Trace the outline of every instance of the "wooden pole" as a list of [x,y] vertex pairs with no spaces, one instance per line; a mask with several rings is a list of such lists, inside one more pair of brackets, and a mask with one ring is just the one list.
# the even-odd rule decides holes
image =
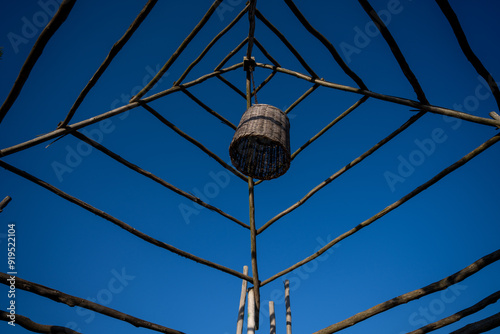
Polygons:
[[275,312],[274,303],[273,301],[269,301],[269,305],[270,321],[270,334],[276,334],[276,325]]
[[[423,297],[432,293],[446,289],[450,286],[460,282],[489,265],[499,260],[500,260],[500,249],[483,257],[456,273],[424,287],[404,294],[384,302],[364,311],[359,313],[340,322],[318,331],[312,334],[329,334],[337,332],[354,325],[373,316],[398,306]],[[463,332],[466,333],[473,333],[471,332]]]
[[[239,307],[238,312],[237,325],[236,334],[242,334],[243,332],[243,326],[245,311],[247,288],[248,283],[245,279],[242,282],[242,287],[240,297]],[[243,269],[243,273],[244,275],[248,275],[248,266],[244,266]]]
[[6,196],[0,203],[0,214],[3,210],[9,203],[12,199],[10,196]]
[[291,314],[290,297],[289,284],[289,280],[286,280],[284,284],[285,288],[285,295],[286,315],[286,333],[288,334],[292,334],[292,319]]
[[253,288],[249,290],[248,295],[248,311],[247,330],[247,334],[255,334],[256,327],[256,323],[255,319],[256,315],[255,316],[256,311],[255,306],[255,299],[254,290]]

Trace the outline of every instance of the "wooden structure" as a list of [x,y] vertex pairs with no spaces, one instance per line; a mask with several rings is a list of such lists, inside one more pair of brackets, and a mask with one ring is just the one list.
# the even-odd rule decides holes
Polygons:
[[[319,250],[293,265],[264,279],[259,278],[257,256],[257,236],[283,217],[302,205],[320,190],[374,153],[417,121],[426,113],[433,113],[455,118],[493,128],[500,128],[500,119],[496,113],[491,113],[491,118],[480,117],[464,112],[430,104],[398,45],[387,27],[371,6],[368,0],[358,0],[387,43],[402,72],[416,93],[418,100],[387,95],[370,90],[359,76],[351,70],[330,41],[311,24],[291,0],[284,0],[291,12],[311,35],[325,47],[345,73],[356,83],[357,87],[347,86],[326,80],[317,75],[310,66],[279,30],[258,10],[256,0],[249,1],[242,11],[210,42],[197,58],[171,87],[153,95],[146,95],[163,77],[198,33],[209,20],[223,0],[215,0],[199,23],[157,73],[153,79],[125,105],[73,124],[73,117],[88,94],[116,56],[155,6],[157,0],[149,0],[130,27],[115,45],[78,97],[71,109],[55,130],[15,145],[0,149],[0,159],[39,145],[70,135],[90,145],[121,164],[174,192],[216,213],[248,230],[250,239],[251,275],[246,270],[242,273],[177,248],[140,231],[123,221],[4,161],[0,160],[0,167],[32,182],[125,230],[144,241],[190,260],[243,280],[242,292],[238,312],[238,331],[242,331],[247,284],[251,283],[248,307],[251,317],[249,333],[263,327],[263,321],[259,317],[261,288],[316,259],[340,242],[375,222],[459,168],[499,141],[500,135],[495,135],[424,183],[368,219],[325,244]],[[412,108],[417,112],[385,138],[315,187],[296,203],[274,217],[258,228],[255,220],[254,187],[262,182],[241,174],[242,170],[255,177],[269,179],[270,175],[251,172],[244,167],[235,169],[201,143],[175,126],[151,106],[152,102],[171,94],[183,93],[224,124],[237,132],[236,126],[196,98],[188,89],[210,79],[218,79],[244,98],[247,110],[252,107],[252,99],[278,72],[313,84],[310,88],[283,113],[285,119],[287,114],[320,86],[360,95],[359,100],[312,138],[306,142],[294,153],[286,152],[290,144],[282,136],[278,141],[283,144],[283,151],[289,154],[273,177],[283,174],[293,159],[308,146],[368,99],[375,99]],[[224,168],[248,184],[249,217],[248,224],[130,162],[79,131],[88,126],[135,108],[142,108],[215,160]],[[500,260],[500,249],[479,259],[463,269],[429,285],[401,295],[372,307],[349,318],[317,331],[316,334],[335,333],[397,306],[450,287],[494,262]],[[142,327],[163,333],[181,333],[181,331],[151,323],[86,300],[18,278],[17,287],[72,306],[76,305]],[[76,0],[64,0],[56,14],[44,29],[24,65],[10,93],[0,108],[0,123],[17,98],[47,42],[62,24],[72,9]],[[249,23],[248,35],[212,72],[188,82],[184,81],[189,73],[203,58],[217,41],[246,15]],[[254,37],[257,19],[269,28],[291,52],[308,73],[301,73],[282,67]],[[436,0],[448,20],[462,50],[476,71],[488,84],[500,108],[500,92],[494,79],[475,55],[468,43],[457,19],[447,0]],[[425,333],[430,328],[443,327],[479,310],[499,299],[498,292],[453,316],[441,319],[411,333]],[[252,67],[240,61],[226,67],[234,54],[246,46],[246,59],[252,59],[255,46],[269,59],[270,63],[256,61]],[[232,85],[222,75],[242,68],[246,70],[245,92]],[[29,330],[47,333],[52,329],[35,323],[19,314],[18,323]],[[500,313],[469,326],[485,329],[500,326]],[[253,80],[253,72],[258,69],[270,71],[269,76],[256,88]],[[287,283],[287,332],[291,333],[291,315]],[[8,275],[0,272],[0,282],[7,284]],[[271,333],[276,331],[273,313],[271,320]],[[6,312],[2,310],[1,319],[8,320]],[[464,327],[459,333],[467,333],[470,327]],[[0,210],[9,200],[4,200]]]

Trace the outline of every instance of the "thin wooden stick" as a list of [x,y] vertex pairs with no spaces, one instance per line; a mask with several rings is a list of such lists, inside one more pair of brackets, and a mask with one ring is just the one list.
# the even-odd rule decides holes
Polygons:
[[469,44],[466,36],[460,24],[460,21],[447,0],[436,0],[436,2],[445,16],[454,32],[456,38],[462,51],[466,57],[473,66],[479,75],[488,83],[489,87],[493,94],[500,111],[500,91],[498,86],[493,77],[473,51]]
[[286,315],[286,330],[287,334],[292,334],[292,318],[291,314],[290,297],[289,280],[285,280],[284,284],[285,288],[285,295]]
[[400,305],[420,298],[435,292],[443,290],[450,286],[460,282],[472,275],[478,272],[485,267],[499,260],[500,258],[500,250],[498,250],[485,256],[468,266],[452,275],[424,287],[404,294],[382,303],[346,319],[340,322],[318,331],[312,334],[329,334],[334,333],[354,325],[371,317]]
[[[28,330],[32,332],[40,333],[63,334],[81,334],[81,333],[65,327],[48,325],[44,325],[37,323],[33,322],[30,318],[23,316],[19,314],[15,314],[15,323]],[[9,317],[9,313],[4,311],[0,311],[0,320],[8,322],[13,321]]]
[[236,125],[235,125],[215,111],[207,106],[186,89],[185,88],[181,86],[181,88],[182,92],[190,98],[196,103],[212,115],[219,119],[222,123],[226,124],[234,130],[236,130]]
[[268,58],[275,66],[280,67],[282,67],[281,66],[277,60],[272,57],[269,53],[255,37],[254,42],[255,44],[266,58]]
[[259,329],[260,307],[260,284],[258,272],[257,255],[257,248],[256,239],[257,235],[256,231],[255,214],[254,191],[254,186],[252,177],[248,177],[249,197],[249,209],[250,223],[251,245],[251,254],[252,268],[253,286],[255,301],[256,316],[255,322],[257,331]]
[[280,39],[306,70],[314,78],[318,78],[318,76],[306,62],[302,57],[292,45],[285,37],[271,22],[267,20],[259,10],[256,10],[256,16]]
[[77,138],[83,141],[120,163],[134,171],[152,180],[170,190],[206,208],[215,212],[245,228],[249,229],[249,226],[219,209],[211,205],[204,202],[200,199],[176,187],[153,174],[128,161],[100,144],[77,131],[71,133]]
[[249,12],[248,10],[249,28],[248,41],[247,50],[247,56],[246,54],[247,59],[251,59],[252,55],[252,51],[254,43],[255,23],[255,16],[256,6],[257,0],[249,0]]
[[137,94],[129,101],[132,102],[136,102],[144,96],[149,90],[153,88],[156,84],[168,70],[171,66],[197,34],[207,22],[220,4],[223,0],[215,0],[209,9],[200,21],[172,55],[162,68],[148,84]]
[[323,35],[318,31],[309,23],[305,17],[298,9],[294,3],[290,0],[285,0],[285,2],[297,18],[308,31],[315,37],[326,47],[333,57],[336,62],[349,77],[362,89],[368,90],[367,86],[366,86],[362,80],[356,73],[352,71],[340,56],[335,48],[331,42]]
[[77,0],[63,0],[60,5],[60,6],[55,14],[40,34],[30,52],[20,71],[19,75],[16,79],[12,88],[4,102],[0,108],[0,124],[18,97],[24,85],[28,79],[33,68],[40,57],[49,41],[68,17],[76,1]]
[[274,301],[269,301],[269,305],[270,321],[270,334],[276,334],[276,323]]
[[[147,328],[161,333],[180,334],[185,334],[182,332],[172,329],[146,321],[129,315],[107,307],[82,298],[76,297],[51,288],[16,277],[15,282],[16,288],[34,293],[57,302],[65,304],[71,307],[79,306],[99,313],[131,324],[137,327]],[[9,278],[11,276],[0,272],[0,283],[7,285],[10,285]]]
[[156,239],[144,233],[137,230],[131,226],[107,213],[92,206],[81,200],[66,193],[42,180],[41,180],[30,174],[6,163],[0,159],[0,167],[1,167],[38,185],[67,200],[68,201],[79,206],[88,211],[114,224],[128,232],[145,241],[156,246],[167,250],[171,252],[197,262],[245,280],[253,283],[253,278],[247,276],[237,271],[220,265],[183,251]]
[[[287,114],[291,112],[295,107],[307,97],[321,85],[315,84],[311,87],[289,107],[285,110],[285,114]],[[275,73],[274,71],[273,73]]]
[[487,306],[492,304],[496,302],[500,299],[500,291],[497,291],[482,300],[474,305],[468,308],[433,323],[429,324],[414,331],[407,333],[408,334],[421,334],[428,333],[458,321],[465,317],[478,312],[483,309]]
[[[164,124],[173,130],[178,134],[202,150],[202,151],[215,160],[222,166],[247,183],[247,178],[242,174],[229,165],[222,159],[199,142],[179,129],[174,124],[170,122],[150,106],[144,103],[143,107]],[[247,227],[249,226],[245,224]]]
[[[246,298],[248,281],[244,280],[242,282],[242,286],[238,311],[237,326],[236,334],[242,334],[243,332],[243,327],[245,311]],[[248,275],[248,266],[244,266],[243,269],[243,273],[244,275]]]
[[387,95],[334,83],[321,79],[311,77],[301,73],[287,69],[266,64],[256,63],[257,67],[265,68],[294,76],[301,79],[314,83],[317,83],[323,86],[340,90],[359,94],[394,103],[411,107],[411,108],[434,113],[453,117],[480,124],[496,127],[500,126],[500,121],[479,117],[462,112],[446,108],[430,105],[420,103],[420,102],[409,99]]
[[254,290],[253,288],[249,290],[248,295],[248,308],[247,313],[248,311],[247,328],[247,334],[255,334],[256,329],[256,316],[255,299]]
[[224,76],[218,75],[216,77],[241,96],[245,99],[246,99],[246,94],[244,93],[238,88],[234,85],[228,80],[223,77]]
[[411,117],[407,122],[406,122],[388,136],[379,142],[360,156],[349,163],[314,188],[301,199],[297,202],[268,221],[258,230],[258,235],[264,231],[275,222],[284,216],[302,205],[316,193],[337,178],[361,162],[366,158],[375,152],[406,129],[425,114],[421,112]]
[[344,118],[358,107],[368,99],[368,97],[364,96],[345,111],[337,117],[330,123],[304,144],[299,148],[291,155],[291,159],[293,160],[296,156],[308,146],[316,140],[341,120]]
[[214,71],[215,72],[219,71],[235,54],[241,50],[248,41],[248,37],[246,37],[238,46],[229,53],[226,56],[215,68]]
[[495,328],[500,327],[500,312],[489,317],[484,319],[467,325],[457,330],[450,333],[451,334],[463,334],[478,333],[482,333],[487,332]]
[[379,212],[375,215],[359,224],[355,227],[339,236],[334,239],[312,255],[285,270],[282,271],[261,283],[262,286],[282,276],[307,263],[313,260],[321,255],[340,241],[348,237],[374,222],[388,213],[392,211],[431,186],[436,183],[447,175],[464,165],[478,155],[499,141],[500,141],[500,134],[491,138],[477,148],[466,155],[461,159],[443,170],[435,176],[409,193]]
[[10,196],[6,196],[0,203],[0,214],[3,210],[9,203],[12,199]]
[[244,15],[247,12],[250,5],[248,3],[243,10],[220,32],[216,35],[213,39],[205,48],[197,58],[189,65],[185,71],[178,80],[174,82],[173,87],[179,85],[186,77],[189,73],[203,58],[217,41],[227,33]]
[[416,94],[419,101],[424,104],[429,104],[427,99],[422,88],[419,83],[415,75],[409,66],[398,45],[394,39],[392,35],[384,23],[380,18],[377,13],[370,4],[367,0],[358,0],[361,5],[365,11],[369,16],[375,24],[390,48],[402,71],[413,88]]
[[[65,128],[61,128],[19,144],[0,150],[0,158],[23,150],[53,139],[69,134],[71,132],[111,117],[140,106],[140,102],[134,102],[101,114],[80,122],[69,125]],[[208,79],[220,74],[243,67],[243,63],[239,63],[227,68],[203,76],[188,83],[182,85],[182,87],[187,88],[201,83]],[[157,99],[170,94],[181,91],[181,86],[176,86],[142,100],[141,101],[145,103],[151,102]]]
[[158,0],[149,0],[124,34],[113,46],[105,59],[93,76],[81,92],[68,113],[66,117],[57,127],[60,128],[67,126],[77,110],[87,95],[97,82],[119,52],[128,41],[148,15],[156,4]]

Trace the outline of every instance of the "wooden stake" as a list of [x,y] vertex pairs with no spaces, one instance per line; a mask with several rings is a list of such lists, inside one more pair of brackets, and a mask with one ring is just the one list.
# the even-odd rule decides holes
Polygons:
[[255,334],[256,326],[256,321],[255,319],[256,315],[254,290],[253,288],[249,290],[248,295],[248,308],[247,313],[248,311],[247,328],[247,334]]
[[[238,312],[237,325],[236,334],[242,334],[243,332],[243,327],[245,311],[245,305],[247,290],[248,281],[244,280],[242,282],[242,287],[240,297],[239,307]],[[244,275],[248,275],[248,266],[244,266],[243,269],[243,273]]]
[[255,329],[258,330],[259,326],[260,304],[260,284],[258,272],[257,257],[257,250],[256,237],[257,237],[255,221],[254,189],[253,179],[250,177],[248,177],[249,191],[249,201],[250,223],[251,247],[252,274],[253,280],[253,286],[252,290],[254,291],[255,305],[256,312],[255,317]]
[[276,334],[276,323],[275,312],[274,303],[273,301],[269,301],[269,305],[270,321],[270,334]]
[[500,327],[500,312],[489,317],[473,323],[467,325],[457,330],[450,333],[451,334],[463,334],[478,333],[482,333],[487,332],[495,328]]

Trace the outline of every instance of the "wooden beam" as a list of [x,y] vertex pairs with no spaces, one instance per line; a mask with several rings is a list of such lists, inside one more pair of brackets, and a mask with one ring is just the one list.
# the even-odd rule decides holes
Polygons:
[[[243,332],[243,327],[245,311],[246,298],[247,292],[247,288],[248,282],[245,280],[242,281],[242,286],[240,295],[240,299],[238,311],[237,323],[237,327],[236,334],[242,334]],[[248,275],[248,266],[244,266],[243,269],[243,273],[244,275]]]

